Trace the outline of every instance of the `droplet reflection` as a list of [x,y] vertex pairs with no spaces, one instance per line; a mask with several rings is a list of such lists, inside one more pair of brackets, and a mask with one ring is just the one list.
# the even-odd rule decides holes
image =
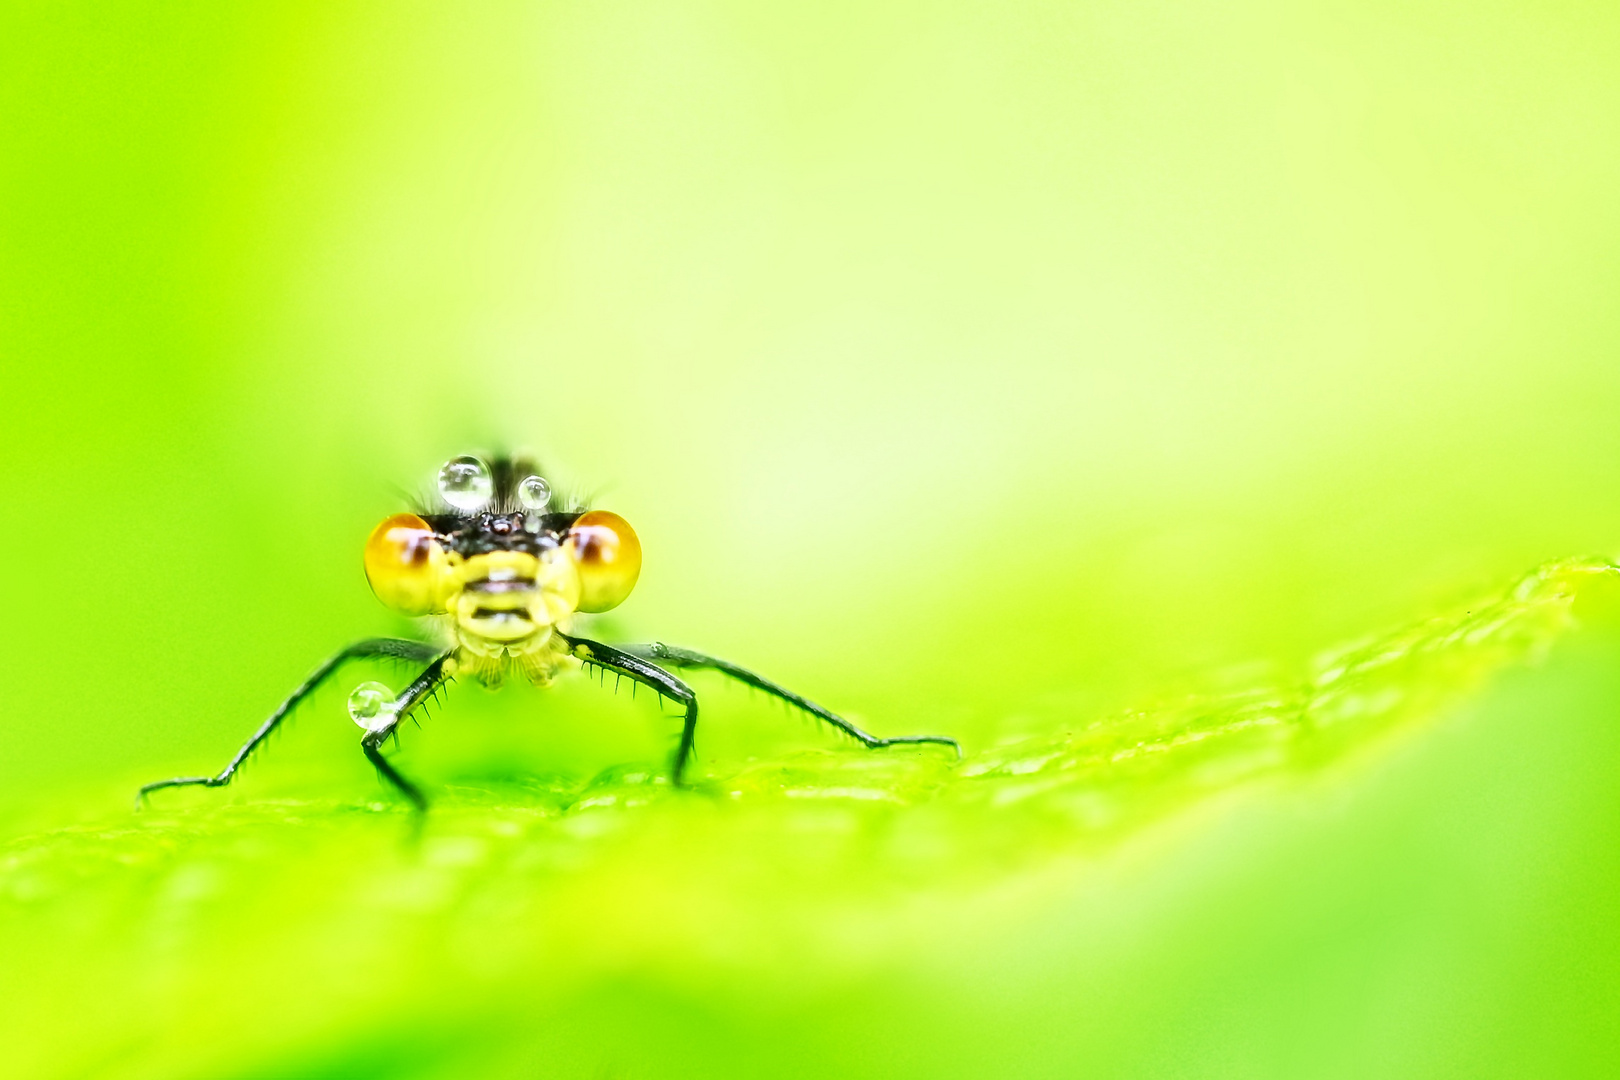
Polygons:
[[395,711],[395,695],[389,687],[378,682],[366,682],[356,687],[350,694],[347,704],[350,716],[359,727],[372,732],[384,726],[393,718]]
[[473,455],[462,455],[445,463],[438,474],[438,486],[442,497],[453,508],[466,512],[475,512],[487,506],[493,495],[494,488],[491,470],[483,460]]
[[538,511],[543,510],[549,503],[552,494],[548,481],[537,475],[530,475],[518,485],[518,498],[521,505],[525,510]]

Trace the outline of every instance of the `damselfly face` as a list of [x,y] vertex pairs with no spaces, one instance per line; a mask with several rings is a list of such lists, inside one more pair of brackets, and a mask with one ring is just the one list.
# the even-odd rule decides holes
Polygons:
[[630,594],[640,572],[640,544],[629,524],[613,513],[572,505],[560,508],[551,483],[529,462],[500,458],[489,461],[467,454],[447,461],[438,474],[438,505],[386,518],[372,533],[365,548],[365,572],[378,598],[390,607],[409,615],[448,614],[462,648],[477,656],[524,658],[534,675],[537,657],[550,643],[554,631],[566,632],[574,612],[602,612],[617,606]]

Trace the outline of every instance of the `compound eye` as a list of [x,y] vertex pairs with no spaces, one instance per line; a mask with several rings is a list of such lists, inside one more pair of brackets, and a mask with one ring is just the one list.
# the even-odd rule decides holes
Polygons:
[[415,514],[402,513],[388,517],[374,529],[367,542],[364,557],[365,573],[376,595],[387,606],[405,614],[422,615],[441,610],[440,597],[446,566],[445,554],[427,523]]
[[641,562],[641,548],[635,532],[623,518],[610,512],[597,510],[584,513],[575,521],[568,534],[567,547],[578,568],[581,592],[578,610],[591,613],[607,611],[619,605],[631,592],[638,578]]

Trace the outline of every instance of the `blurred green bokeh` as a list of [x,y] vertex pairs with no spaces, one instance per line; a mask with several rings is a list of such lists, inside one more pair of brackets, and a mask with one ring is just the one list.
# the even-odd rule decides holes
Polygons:
[[[133,783],[217,766],[311,665],[347,639],[402,628],[369,596],[357,563],[365,533],[448,454],[476,445],[528,445],[637,526],[648,554],[641,586],[609,628],[701,647],[751,665],[884,731],[958,734],[973,766],[1016,739],[1052,739],[1143,705],[1304,684],[1323,650],[1465,607],[1550,557],[1620,548],[1620,11],[1596,4],[612,4],[0,4],[0,430],[14,614],[0,626],[0,786],[12,920],[3,1030],[20,1075],[644,1075],[671,1074],[1288,1076],[1613,1075],[1596,1032],[1616,1006],[1615,625],[1598,618],[1532,672],[1492,659],[1481,697],[1442,696],[1358,765],[1237,774],[1090,845],[1043,827],[996,860],[930,859],[857,888],[871,861],[836,848],[799,883],[764,855],[799,821],[777,802],[670,805],[617,822],[628,856],[570,862],[571,815],[544,809],[606,767],[662,759],[669,722],[582,683],[550,693],[461,691],[401,752],[456,810],[400,865],[354,861],[399,822],[349,819],[385,796],[360,758],[335,689],[228,792],[177,793],[154,818],[127,815]],[[410,908],[411,860],[473,858],[449,839],[497,827],[530,797],[545,823],[513,848],[558,868],[467,896],[499,906],[521,882],[572,950],[512,949],[560,972],[501,965],[515,915],[426,898],[420,919],[381,918],[400,939],[391,963],[326,983],[368,904],[330,889],[407,889],[376,910]],[[705,766],[724,779],[835,744],[744,694],[706,683]],[[282,901],[238,948],[188,902],[270,881]],[[711,950],[631,935],[611,956],[590,924],[612,927],[729,918]],[[83,999],[95,985],[144,996],[140,1036],[101,1021],[124,1005]],[[57,852],[50,900],[24,896],[36,852]],[[286,1007],[275,1038],[243,1034],[241,1009]],[[937,819],[850,812],[857,836]],[[671,894],[688,863],[733,886]],[[367,1006],[413,1001],[408,1039]],[[940,826],[947,854],[978,836],[971,815]],[[285,814],[331,819],[329,839],[308,841]],[[866,765],[838,754],[814,767],[819,784]]]

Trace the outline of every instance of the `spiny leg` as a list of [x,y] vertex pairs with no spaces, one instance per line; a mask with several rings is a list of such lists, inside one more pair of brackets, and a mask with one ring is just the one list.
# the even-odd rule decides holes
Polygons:
[[573,655],[587,663],[629,678],[675,700],[684,707],[684,721],[682,735],[672,762],[671,781],[677,786],[682,785],[685,768],[693,750],[698,713],[698,704],[695,692],[681,680],[663,669],[621,649],[586,639],[558,635],[568,644]]
[[418,787],[402,775],[381,753],[380,746],[389,736],[393,735],[406,716],[450,677],[444,670],[447,663],[454,654],[454,650],[439,656],[396,697],[390,708],[390,718],[383,724],[369,730],[362,739],[362,748],[365,755],[383,777],[393,784],[413,805],[418,812],[427,810],[427,800]]
[[140,807],[149,793],[162,788],[193,785],[219,787],[229,783],[242,763],[256,750],[297,706],[348,661],[367,657],[393,657],[406,660],[425,661],[435,657],[441,652],[437,646],[405,639],[384,639],[365,639],[351,645],[331,657],[310,674],[257,730],[218,774],[211,776],[178,777],[146,784],[138,792],[135,806]]
[[872,735],[836,713],[753,672],[727,661],[692,650],[668,645],[660,642],[618,646],[625,653],[674,667],[709,668],[776,697],[812,715],[854,738],[869,749],[901,744],[931,743],[949,746],[961,757],[960,745],[953,738],[933,735],[882,737]]

